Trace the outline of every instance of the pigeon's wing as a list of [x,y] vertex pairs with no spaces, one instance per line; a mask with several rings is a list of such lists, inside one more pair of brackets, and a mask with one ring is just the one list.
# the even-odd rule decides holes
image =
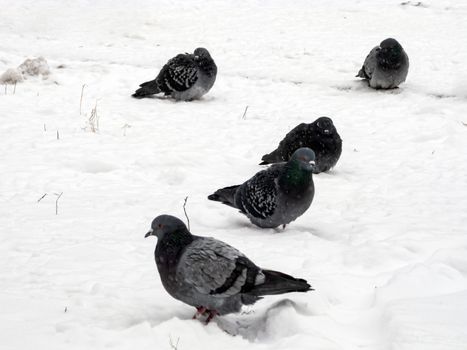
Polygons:
[[378,46],[373,48],[367,56],[362,67],[357,76],[360,77],[367,79],[371,79],[372,75],[376,68],[377,64],[377,57],[376,59],[377,54],[380,49],[380,47]]
[[249,291],[253,288],[255,284],[264,281],[264,276],[258,267],[240,252],[236,249],[225,243],[212,238],[199,238],[189,245],[181,257],[177,269],[177,278],[190,285],[202,294],[211,295],[215,297],[225,297]]
[[288,133],[286,135],[283,140],[279,144],[278,150],[280,148],[284,160],[288,161],[293,153],[299,148],[307,146],[306,139],[307,141],[310,131],[310,125],[305,123],[301,123],[294,128]]
[[305,138],[305,134],[308,128],[308,124],[304,123],[301,123],[289,132],[280,142],[277,148],[272,152],[263,156],[260,165],[279,162],[288,161],[293,152],[297,149],[304,146],[303,142]]
[[283,162],[272,166],[265,170],[259,172],[246,182],[242,184],[236,194],[235,203],[238,208],[244,213],[260,219],[265,219],[273,215],[276,208],[276,200],[278,193],[278,188],[276,180],[284,166]]
[[198,78],[198,68],[194,60],[194,55],[190,54],[180,54],[170,60],[164,66],[156,78],[159,88],[163,93],[169,94],[174,91],[179,91],[179,92],[187,90],[194,85]]

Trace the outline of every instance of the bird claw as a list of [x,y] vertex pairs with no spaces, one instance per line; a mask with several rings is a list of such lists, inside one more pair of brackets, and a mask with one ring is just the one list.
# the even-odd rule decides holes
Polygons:
[[192,319],[196,319],[200,316],[204,315],[208,310],[204,307],[196,307],[197,311],[193,316]]
[[207,315],[206,319],[205,320],[205,325],[209,324],[209,322],[219,313],[215,310],[210,310],[204,307],[197,307],[197,311],[194,315],[192,319],[197,319],[201,316]]
[[218,312],[214,310],[207,310],[209,314],[205,322],[205,326],[206,325],[217,315],[218,315]]

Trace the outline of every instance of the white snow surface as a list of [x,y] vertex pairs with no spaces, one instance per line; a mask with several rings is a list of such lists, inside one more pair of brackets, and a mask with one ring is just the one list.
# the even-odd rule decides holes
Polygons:
[[[450,0],[411,2],[401,5],[402,0],[244,1],[26,1],[3,0],[0,13],[0,73],[32,57],[45,57],[52,71],[50,79],[31,78],[15,88],[0,86],[0,349],[270,349],[467,350],[467,20],[467,2]],[[307,279],[316,291],[268,297],[240,313],[221,317],[207,326],[191,318],[195,309],[170,298],[161,284],[153,258],[155,239],[142,239],[154,217],[164,213],[184,218],[182,206],[186,195],[192,233],[226,240],[264,268],[275,269]],[[217,188],[240,183],[262,169],[258,164],[262,155],[272,150],[290,129],[301,122],[311,122],[323,114],[332,118],[343,139],[343,155],[333,171],[315,176],[316,196],[310,209],[284,230],[258,229],[237,211],[205,198]],[[138,100],[129,97],[140,83],[154,78],[167,59],[200,46],[208,48],[220,69],[215,86],[201,101],[181,102],[158,98]],[[397,38],[410,56],[408,81],[394,91],[374,91],[354,77],[370,49],[387,37]],[[94,131],[89,127],[91,111],[97,104]]]

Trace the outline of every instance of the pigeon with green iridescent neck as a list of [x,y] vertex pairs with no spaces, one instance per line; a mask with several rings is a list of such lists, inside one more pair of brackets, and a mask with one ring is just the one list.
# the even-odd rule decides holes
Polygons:
[[193,318],[203,315],[207,324],[215,315],[223,315],[240,311],[242,306],[253,304],[264,296],[295,292],[305,292],[312,290],[307,281],[279,272],[260,268],[234,247],[213,238],[192,235],[183,222],[174,216],[166,215],[160,215],[153,220],[150,231],[144,237],[156,236],[158,239],[155,251],[155,259],[162,283],[167,292],[176,299],[197,308],[197,312]]
[[295,151],[288,162],[273,165],[266,169],[255,174],[252,178],[240,185],[231,186],[220,189],[207,198],[238,209],[249,218],[252,223],[263,228],[273,228],[290,223],[303,214],[311,205],[314,195],[313,173],[315,154],[311,149],[304,147]]

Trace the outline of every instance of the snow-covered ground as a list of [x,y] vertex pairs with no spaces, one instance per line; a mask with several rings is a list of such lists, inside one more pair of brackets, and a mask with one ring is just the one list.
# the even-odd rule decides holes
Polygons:
[[[401,0],[245,1],[18,1],[2,0],[0,15],[0,74],[29,58],[46,57],[51,73],[46,77],[29,77],[19,84],[0,88],[0,346],[1,350],[20,349],[270,349],[467,350],[467,4],[462,0],[411,1],[402,6]],[[191,319],[194,309],[171,298],[162,287],[153,258],[155,239],[142,239],[154,217],[163,213],[184,217],[182,208],[185,196],[193,234],[216,236],[238,248],[259,265],[306,278],[316,290],[310,293],[268,297],[239,314],[222,317],[207,326]],[[345,143],[341,160],[332,172],[315,176],[316,196],[310,210],[283,231],[257,228],[233,209],[205,199],[216,188],[242,182],[262,168],[258,164],[262,155],[275,147],[284,134],[300,122],[310,122],[323,115],[332,117]],[[160,99],[135,100],[129,97],[141,82],[152,79],[167,59],[200,46],[208,48],[220,69],[215,86],[202,100],[189,103]],[[408,53],[411,63],[407,82],[395,91],[373,91],[354,77],[370,49],[390,35],[398,39]],[[94,133],[88,119],[97,102],[98,131]]]

